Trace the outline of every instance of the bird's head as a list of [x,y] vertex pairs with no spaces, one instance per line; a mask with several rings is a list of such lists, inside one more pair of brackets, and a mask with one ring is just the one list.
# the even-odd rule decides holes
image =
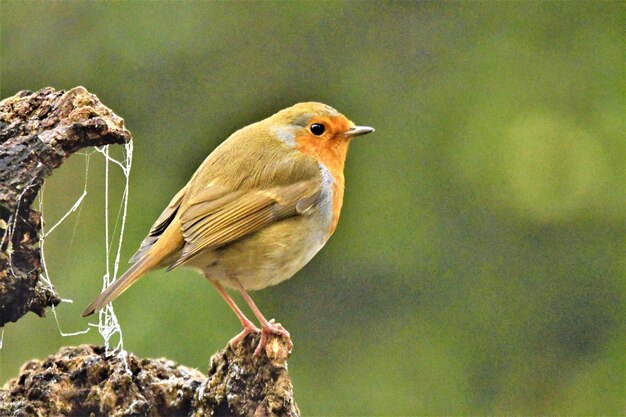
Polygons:
[[354,137],[374,132],[373,128],[365,126],[358,126],[332,107],[321,103],[313,102],[304,102],[280,111],[269,118],[273,131],[277,138],[301,152],[315,158],[321,162],[334,173],[343,172],[343,168],[349,143]]

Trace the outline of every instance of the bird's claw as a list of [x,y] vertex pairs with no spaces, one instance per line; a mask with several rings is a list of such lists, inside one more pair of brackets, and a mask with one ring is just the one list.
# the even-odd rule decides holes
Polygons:
[[250,334],[256,334],[262,331],[255,326],[251,325],[250,326],[243,327],[245,328],[239,334],[234,337],[229,341],[228,345],[234,348],[235,347],[244,339]]
[[262,326],[261,331],[261,336],[258,344],[254,352],[254,356],[258,356],[263,348],[264,348],[268,340],[268,336],[272,334],[280,337],[286,340],[288,344],[288,350],[291,351],[293,344],[291,340],[290,335],[288,331],[284,329],[280,323],[275,323],[275,319],[271,319]]

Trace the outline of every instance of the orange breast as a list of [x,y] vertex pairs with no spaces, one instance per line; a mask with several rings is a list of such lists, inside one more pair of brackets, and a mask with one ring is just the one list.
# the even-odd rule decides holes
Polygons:
[[[343,172],[349,143],[349,138],[342,135],[336,135],[324,138],[317,137],[311,134],[306,133],[296,137],[296,149],[305,154],[312,156],[320,162],[326,167],[333,177],[332,194],[332,220],[326,235],[330,236],[336,229],[339,219],[343,202],[345,180]],[[328,127],[329,131],[340,132],[345,132],[349,127],[349,121],[342,116],[337,117],[327,117],[322,120]]]

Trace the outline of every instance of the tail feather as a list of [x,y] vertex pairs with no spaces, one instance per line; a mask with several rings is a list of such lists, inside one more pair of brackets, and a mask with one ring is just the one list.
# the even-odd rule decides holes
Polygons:
[[151,262],[148,262],[149,257],[143,257],[126,271],[123,275],[105,289],[101,294],[96,297],[82,313],[83,318],[90,315],[102,308],[119,296],[135,282],[146,272],[152,268]]

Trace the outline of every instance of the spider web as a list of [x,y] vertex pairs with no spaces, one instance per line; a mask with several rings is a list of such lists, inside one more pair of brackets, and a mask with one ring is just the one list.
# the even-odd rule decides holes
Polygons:
[[[77,155],[83,155],[85,160],[83,192],[66,213],[47,230],[44,225],[44,209],[45,181],[39,193],[39,211],[41,215],[41,229],[39,239],[41,254],[42,272],[40,279],[49,289],[53,287],[45,256],[45,241],[55,230],[59,226],[75,213],[76,221],[73,234],[69,244],[71,247],[78,225],[78,221],[84,200],[87,195],[90,163],[93,155],[102,155],[104,162],[104,218],[105,268],[102,278],[102,290],[117,279],[126,221],[129,192],[129,178],[132,164],[133,144],[131,140],[125,145],[123,158],[119,160],[112,157],[108,145]],[[123,336],[121,328],[111,304],[99,311],[98,323],[90,323],[88,328],[72,332],[63,331],[54,306],[52,306],[52,312],[59,331],[62,336],[74,336],[87,333],[92,327],[96,327],[103,338],[107,354],[114,350],[119,355],[125,357],[126,353],[123,347]],[[124,187],[115,219],[113,223],[110,202],[110,187],[109,174],[114,169],[119,169],[124,178]],[[61,302],[72,303],[72,299],[62,299]],[[117,342],[112,348],[112,343],[116,338]]]

